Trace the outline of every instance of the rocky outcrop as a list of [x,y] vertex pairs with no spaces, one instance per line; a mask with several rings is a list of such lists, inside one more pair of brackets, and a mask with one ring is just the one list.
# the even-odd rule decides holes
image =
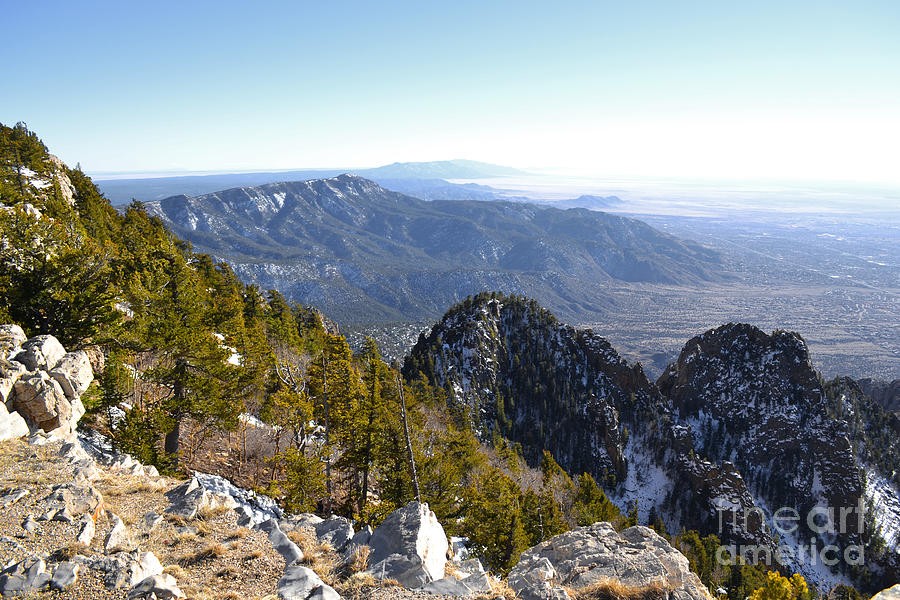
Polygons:
[[180,589],[177,585],[175,578],[168,574],[158,574],[147,577],[134,586],[128,593],[128,600],[135,600],[145,598],[150,599],[163,600],[173,598],[185,598],[185,594]]
[[900,583],[887,589],[883,590],[874,596],[873,595],[872,600],[900,600]]
[[605,339],[589,330],[578,330],[562,323],[532,300],[500,294],[481,294],[452,308],[427,335],[422,335],[404,363],[404,374],[413,379],[422,371],[434,385],[448,391],[450,402],[469,415],[482,439],[489,440],[494,431],[521,445],[526,458],[534,464],[540,461],[543,450],[549,450],[564,469],[573,474],[590,473],[600,482],[621,481],[627,477],[624,428],[636,429],[627,419],[640,416],[640,422],[646,423],[645,415],[661,411],[662,398],[638,365],[630,366]]
[[[680,419],[691,423],[694,431],[696,450],[716,460],[732,459],[761,505],[794,507],[804,516],[816,506],[830,507],[834,511],[858,508],[864,489],[863,474],[850,441],[847,423],[830,417],[824,391],[811,362],[806,344],[797,333],[777,331],[770,335],[749,324],[728,324],[695,337],[686,344],[676,363],[670,366],[658,382],[660,389],[671,401]],[[849,519],[841,535],[844,543],[859,541],[858,520]],[[808,538],[816,532],[810,531],[799,537]]]
[[369,541],[370,551],[368,572],[378,579],[394,579],[405,587],[418,588],[430,582],[443,578],[449,543],[443,528],[427,505],[413,501],[390,514],[374,531]]
[[711,600],[711,596],[695,574],[690,571],[687,559],[652,530],[645,527],[633,527],[617,533],[609,523],[597,523],[591,526],[578,528],[552,538],[524,552],[519,562],[509,575],[509,585],[522,600],[568,599],[567,587],[576,589],[611,580],[626,586],[640,588],[659,584],[669,591],[668,597],[674,600]]
[[165,509],[167,513],[186,519],[194,519],[199,514],[206,510],[233,509],[237,507],[236,501],[229,496],[208,490],[197,476],[193,476],[190,480],[166,493],[166,495],[170,502],[169,508]]
[[40,430],[58,437],[72,437],[79,419],[86,412],[80,398],[94,379],[89,355],[82,351],[67,353],[57,339],[50,335],[40,335],[26,340],[23,330],[15,325],[1,325],[0,330],[0,397],[3,403],[0,407],[0,440],[16,438]]

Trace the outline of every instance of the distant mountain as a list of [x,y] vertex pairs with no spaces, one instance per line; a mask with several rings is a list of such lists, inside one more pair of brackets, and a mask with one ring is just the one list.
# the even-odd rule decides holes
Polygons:
[[615,207],[624,203],[618,196],[608,196],[582,195],[577,198],[558,201],[552,205],[561,208],[585,208],[593,210],[602,210]]
[[639,221],[584,209],[562,210],[521,203],[465,201],[424,201],[387,190],[359,176],[343,175],[335,178],[238,188],[196,197],[178,196],[147,204],[148,211],[161,217],[176,234],[192,243],[196,249],[228,261],[240,276],[265,288],[275,288],[297,301],[316,306],[334,318],[347,323],[405,321],[436,317],[449,305],[485,288],[532,295],[565,317],[590,319],[609,306],[603,287],[613,281],[683,284],[723,279],[718,253],[656,230]]
[[231,188],[257,186],[270,183],[332,177],[350,172],[376,181],[384,187],[423,199],[478,199],[487,200],[495,197],[491,188],[483,186],[453,184],[443,179],[473,179],[493,177],[528,175],[526,173],[512,168],[465,160],[401,163],[366,169],[314,169],[283,171],[118,179],[95,179],[95,183],[114,205],[128,204],[133,198],[142,201],[154,201],[181,194],[195,196]]
[[[747,324],[728,324],[691,339],[657,384],[649,380],[639,365],[629,365],[602,336],[564,325],[536,303],[520,297],[484,293],[456,305],[417,342],[403,365],[408,378],[421,374],[448,393],[449,401],[467,417],[485,441],[498,434],[521,445],[524,455],[536,465],[545,449],[573,476],[587,471],[601,481],[621,507],[638,503],[642,520],[658,514],[671,532],[684,527],[718,535],[726,543],[766,547],[787,546],[792,552],[788,567],[825,587],[850,579],[878,589],[897,582],[900,564],[900,493],[898,489],[898,420],[864,397],[853,381],[821,382],[811,364],[806,344],[797,333],[775,332],[771,335]],[[840,557],[864,547],[864,563],[854,565],[843,559],[834,571],[812,562],[803,549],[812,539],[820,546],[834,544]],[[779,534],[771,517],[781,506],[803,515],[795,535]],[[831,528],[808,525],[806,517],[817,508],[834,510],[834,520],[849,509],[853,517]]]
[[432,178],[449,179],[473,179],[529,175],[527,172],[508,167],[468,160],[457,159],[446,161],[418,162],[395,163],[381,167],[354,172],[368,178],[374,179],[385,178],[405,178],[428,179]]

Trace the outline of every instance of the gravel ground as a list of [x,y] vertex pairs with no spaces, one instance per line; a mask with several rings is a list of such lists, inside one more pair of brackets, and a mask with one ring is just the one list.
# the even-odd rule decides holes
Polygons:
[[[174,576],[187,597],[197,600],[227,599],[233,600],[274,598],[277,582],[285,566],[282,558],[273,550],[264,532],[238,527],[234,510],[212,511],[188,522],[167,515],[150,533],[144,529],[143,515],[151,511],[163,515],[168,502],[163,493],[181,483],[175,479],[141,477],[112,472],[98,465],[100,477],[91,484],[102,495],[104,507],[119,516],[126,523],[132,548],[153,552],[168,573]],[[56,455],[59,445],[31,446],[21,440],[0,443],[0,493],[21,487],[30,491],[24,498],[0,511],[0,560],[5,565],[38,555],[44,557],[49,568],[63,556],[68,557],[75,551],[84,556],[93,557],[103,556],[103,542],[112,524],[104,511],[96,521],[96,534],[90,547],[78,549],[74,544],[79,530],[78,515],[75,522],[38,521],[35,533],[27,534],[21,526],[27,514],[36,519],[46,512],[49,503],[45,500],[55,484],[73,482],[73,470],[67,460]],[[25,597],[74,600],[127,598],[127,589],[108,590],[98,572],[82,567],[77,585],[63,592],[34,592]]]
[[[61,560],[97,559],[104,556],[104,541],[112,526],[111,512],[122,519],[129,534],[125,549],[153,553],[190,600],[276,600],[277,583],[285,567],[284,561],[261,531],[237,526],[237,514],[231,510],[209,510],[189,521],[164,513],[169,501],[164,494],[183,482],[172,478],[137,476],[97,465],[98,475],[91,483],[73,481],[74,468],[68,460],[58,455],[60,443],[34,447],[23,440],[0,442],[0,496],[15,489],[27,489],[28,495],[0,510],[0,566],[35,557],[43,557],[50,572]],[[360,574],[350,578],[337,555],[330,547],[318,544],[312,531],[299,530],[289,534],[306,552],[305,563],[339,591],[346,600],[448,600],[452,598],[377,583],[370,577]],[[128,588],[108,589],[101,573],[85,566],[80,569],[77,584],[64,591],[31,592],[25,598],[49,598],[63,600],[126,600]],[[75,497],[74,522],[38,520],[52,504],[48,497],[57,484],[71,484]],[[96,533],[89,548],[75,543],[85,514],[95,514]],[[144,516],[151,512],[162,516],[162,520],[151,529],[147,529]],[[35,530],[28,534],[21,525],[28,515],[37,521]],[[495,594],[486,594],[475,600],[491,600]],[[91,487],[101,496],[91,495]]]

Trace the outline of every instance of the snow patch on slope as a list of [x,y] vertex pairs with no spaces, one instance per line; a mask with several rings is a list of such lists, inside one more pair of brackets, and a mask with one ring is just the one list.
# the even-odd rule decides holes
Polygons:
[[879,535],[883,538],[888,548],[896,552],[900,549],[900,498],[900,494],[894,485],[882,476],[873,468],[866,468],[866,484],[864,495],[867,504],[872,506],[877,530]]

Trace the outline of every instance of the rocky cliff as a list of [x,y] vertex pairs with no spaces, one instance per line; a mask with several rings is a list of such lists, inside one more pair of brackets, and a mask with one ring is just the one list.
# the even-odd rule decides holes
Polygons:
[[[404,365],[407,377],[419,372],[448,391],[452,402],[463,407],[484,436],[496,431],[522,445],[532,461],[546,448],[570,474],[593,473],[621,505],[639,504],[644,519],[653,509],[673,531],[685,527],[716,534],[739,550],[772,552],[787,546],[793,554],[785,563],[825,587],[859,577],[887,583],[897,577],[894,544],[900,510],[889,454],[871,440],[884,438],[888,421],[865,437],[854,434],[846,417],[836,414],[812,365],[805,342],[793,332],[767,334],[750,325],[728,324],[692,339],[656,384],[648,380],[639,365],[628,365],[602,337],[561,324],[531,301],[497,294],[483,294],[455,307],[416,344]],[[841,561],[832,569],[809,559],[811,542],[816,553],[832,544]],[[774,518],[779,508],[796,512],[800,526],[787,533],[785,523]],[[872,412],[856,412],[854,420],[873,424]],[[887,552],[880,550],[883,538],[889,540]],[[865,554],[866,566],[859,565],[858,554]]]

